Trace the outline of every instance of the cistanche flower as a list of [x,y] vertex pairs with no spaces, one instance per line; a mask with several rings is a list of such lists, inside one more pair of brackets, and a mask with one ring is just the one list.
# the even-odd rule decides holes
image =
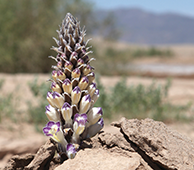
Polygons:
[[74,158],[83,140],[94,136],[103,128],[104,124],[102,117],[103,113],[101,107],[93,107],[99,96],[99,91],[95,82],[95,76],[94,69],[90,64],[93,58],[89,58],[89,54],[93,52],[88,50],[91,48],[87,46],[89,40],[85,41],[86,30],[80,28],[80,22],[75,19],[69,12],[63,21],[59,30],[57,30],[58,36],[58,40],[53,38],[58,46],[51,48],[58,53],[55,58],[53,55],[48,57],[55,60],[56,65],[51,67],[54,69],[51,75],[52,76],[51,83],[51,92],[49,91],[46,98],[49,104],[46,108],[45,113],[49,121],[43,129],[44,134],[50,137],[56,142],[57,150],[60,153],[65,154],[70,159]]

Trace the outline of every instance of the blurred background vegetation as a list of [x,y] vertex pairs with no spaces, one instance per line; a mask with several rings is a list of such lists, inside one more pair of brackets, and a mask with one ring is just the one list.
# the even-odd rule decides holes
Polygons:
[[[120,34],[119,30],[115,27],[114,16],[110,13],[103,19],[99,19],[98,16],[94,10],[94,5],[88,1],[84,0],[59,0],[55,1],[51,0],[22,0],[12,1],[0,0],[0,72],[13,73],[47,73],[51,71],[50,67],[54,62],[50,59],[46,58],[51,55],[55,56],[57,54],[50,49],[55,43],[52,38],[57,36],[56,30],[59,28],[58,26],[64,18],[67,12],[71,13],[79,19],[82,27],[86,25],[87,35],[93,34],[94,35],[100,35],[105,40],[110,41],[114,41],[118,39]],[[96,66],[100,74],[114,75],[116,73],[109,67],[116,64],[122,64],[136,57],[149,56],[172,56],[173,54],[169,49],[162,51],[154,47],[147,49],[141,49],[137,48],[133,49],[126,48],[119,51],[114,43],[114,47],[107,46],[103,47],[98,45],[102,43],[99,43],[92,42],[93,49],[95,58],[97,58]],[[108,66],[109,70],[107,73],[103,70],[104,65]],[[105,59],[104,63],[99,63],[99,59],[103,57]]]
[[[13,1],[0,0],[0,68],[0,72],[13,73],[27,73],[25,72],[34,73],[47,73],[51,70],[50,67],[53,61],[46,59],[50,55],[57,55],[49,49],[55,44],[52,38],[57,35],[56,31],[59,27],[58,26],[64,18],[67,12],[71,12],[75,16],[81,21],[81,26],[87,25],[87,33],[89,34],[95,29],[96,31],[98,25],[100,25],[93,14],[93,5],[89,1],[79,0],[59,0],[55,1],[51,0],[21,0]],[[108,27],[113,26],[113,22],[109,22],[109,17],[103,22],[104,26],[100,29],[105,29]]]

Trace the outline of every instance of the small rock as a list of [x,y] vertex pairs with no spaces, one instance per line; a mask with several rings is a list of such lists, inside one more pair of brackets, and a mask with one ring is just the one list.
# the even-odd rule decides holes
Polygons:
[[21,156],[17,155],[13,156],[8,162],[4,169],[2,170],[12,170],[16,169],[18,170],[22,169],[20,170],[24,169],[24,167],[28,165],[33,159],[34,158],[34,154],[25,154],[23,155],[19,155]]
[[135,119],[129,120],[123,118],[121,122],[114,124],[118,127],[120,127],[122,132],[129,143],[134,143],[139,150],[136,151],[143,157],[146,157],[151,166],[155,164],[162,169],[168,169],[173,170],[177,169],[184,170],[190,170],[194,169],[194,145],[191,140],[186,137],[179,134],[178,132],[170,130],[164,123],[152,120],[152,119],[139,120]]
[[132,155],[131,153],[131,157],[121,155],[118,153],[116,153],[112,152],[112,153],[102,149],[87,149],[79,151],[74,159],[70,159],[66,161],[61,165],[56,168],[55,170],[102,170],[128,170],[137,170],[137,169],[142,167],[143,165],[141,161],[141,157],[137,154],[133,153]]
[[25,170],[45,170],[49,169],[50,163],[54,156],[56,149],[56,147],[49,139],[44,146],[43,144],[36,154],[34,158],[28,166],[23,169]]

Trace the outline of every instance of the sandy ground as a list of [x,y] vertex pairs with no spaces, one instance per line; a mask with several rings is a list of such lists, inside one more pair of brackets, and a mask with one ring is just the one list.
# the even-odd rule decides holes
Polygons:
[[[26,145],[30,142],[34,145],[38,146],[44,143],[47,138],[42,134],[36,132],[33,125],[29,125],[25,123],[12,123],[8,120],[3,120],[0,124],[1,131],[0,140],[0,150],[6,147],[10,147],[12,148],[16,147],[20,148],[21,144]],[[3,79],[5,80],[3,87],[2,87],[0,95],[4,96],[10,93],[14,92],[15,100],[16,106],[15,104],[16,109],[25,114],[27,107],[27,101],[32,101],[36,105],[37,103],[28,86],[29,82],[33,81],[36,75],[32,74],[17,74],[13,75],[7,74],[0,74],[0,80]],[[185,104],[191,101],[192,103],[194,100],[194,80],[190,79],[183,79],[173,78],[172,81],[172,85],[169,92],[169,96],[167,100],[175,104]],[[194,141],[194,126],[193,122],[188,123],[175,123],[167,125],[176,130],[184,135],[185,135]],[[138,77],[127,77],[127,83],[129,84],[138,85],[139,83],[147,85],[151,84],[154,80],[152,78]],[[120,77],[101,77],[101,83],[107,87],[110,87],[117,83],[120,79]],[[0,159],[0,167],[3,167],[8,159],[14,154],[10,153]],[[38,74],[39,82],[45,82],[50,76],[46,74]],[[116,133],[118,129],[111,127],[107,122],[105,126],[106,131],[108,131],[112,133]],[[166,79],[155,79],[155,83],[164,84],[166,81]]]

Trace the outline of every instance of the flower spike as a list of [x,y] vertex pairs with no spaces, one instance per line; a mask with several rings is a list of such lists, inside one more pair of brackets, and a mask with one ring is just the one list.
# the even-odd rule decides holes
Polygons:
[[55,57],[49,56],[57,63],[51,67],[54,69],[51,75],[52,77],[51,92],[48,92],[46,97],[48,101],[49,105],[47,105],[45,113],[49,121],[43,129],[44,134],[52,139],[56,142],[57,151],[63,160],[64,153],[70,160],[74,158],[79,149],[80,145],[84,139],[95,136],[103,127],[104,123],[102,117],[103,112],[101,107],[92,107],[99,97],[99,91],[95,82],[95,78],[94,67],[90,65],[93,58],[88,57],[92,52],[88,46],[89,39],[85,42],[86,31],[80,27],[80,22],[69,13],[68,13],[57,31],[58,35],[58,38],[53,38],[56,43],[57,47],[52,47],[53,50],[58,53]]

